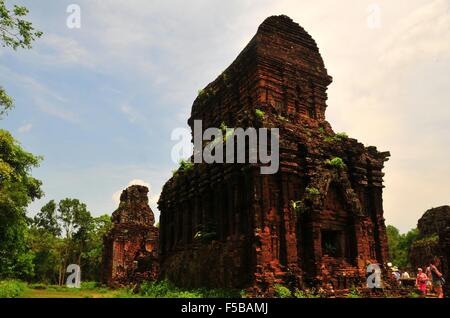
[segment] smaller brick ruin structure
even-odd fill
[[[120,203],[118,208],[112,215],[112,219],[113,227],[104,238],[103,266],[102,279],[105,284],[116,287],[123,286],[142,281],[156,279],[158,274],[158,238],[159,230],[154,225],[154,215],[148,204],[148,187],[137,185],[133,185],[124,190],[120,197]]]
[[[427,210],[422,217],[418,220],[419,237],[417,241],[413,243],[410,255],[411,264],[416,268],[421,267],[426,268],[432,258],[437,258],[440,260],[439,270],[443,273],[446,283],[444,287],[446,297],[450,296],[450,277],[449,273],[450,269],[450,206],[447,205]]]

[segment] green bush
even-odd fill
[[[98,283],[93,281],[89,282],[90,281],[86,282],[81,282],[81,289],[90,290],[92,290],[97,289],[98,285]]]
[[[359,292],[356,287],[352,286],[350,289],[349,294],[348,292],[347,298],[361,298],[361,296]]]
[[[348,139],[348,137],[347,133],[343,132],[339,132],[341,133],[337,133],[335,136],[335,139],[337,140],[341,140],[340,141]]]
[[[204,289],[206,288],[189,290],[177,288],[174,284],[167,280],[156,282],[145,282],[141,285],[140,292],[142,296],[153,298],[235,298],[240,297],[239,291],[235,290],[217,289]]]
[[[416,292],[413,292],[409,293],[407,297],[410,298],[419,298],[422,296],[418,293]]]
[[[241,291],[233,289],[203,289],[202,292],[204,298],[236,298],[245,297],[245,291]]]
[[[341,158],[337,157],[334,158],[330,160],[329,159],[325,160],[325,164],[327,164],[327,165],[338,169],[342,169],[346,167],[345,163],[344,162]]]
[[[315,290],[314,289],[312,290],[306,289],[308,290],[301,290],[296,288],[294,292],[294,297],[297,298],[320,298],[320,295],[318,295],[314,294]]]
[[[276,297],[281,298],[288,298],[292,296],[292,294],[290,290],[286,287],[280,284],[276,284],[275,286],[274,284],[275,293]]]
[[[334,142],[341,142],[347,139],[348,139],[348,135],[344,132],[339,132],[341,133],[338,133],[333,136],[324,136],[324,141],[329,143]]]
[[[25,292],[27,288],[27,284],[23,282],[15,280],[7,280],[3,281],[0,281],[0,298],[14,298],[19,297]]]
[[[114,297],[117,298],[134,298],[139,296],[135,294],[131,288],[121,288],[114,293]]]
[[[255,109],[255,114],[257,118],[261,120],[264,119],[265,115],[265,112],[260,109]]]
[[[314,187],[307,187],[306,190],[306,192],[312,195],[320,195],[320,191],[316,188]]]
[[[194,298],[192,297],[187,297],[192,295],[182,293],[177,287],[170,282],[166,280],[158,282],[144,282],[141,286],[140,290],[140,294],[147,297],[156,298],[179,298],[178,295],[182,295],[186,298]]]
[[[325,142],[330,143],[335,141],[335,139],[333,137],[329,136],[325,136],[324,139]]]

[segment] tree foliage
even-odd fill
[[[14,49],[21,48],[29,49],[32,48],[32,44],[35,39],[41,37],[43,33],[37,30],[33,27],[32,23],[24,19],[30,11],[27,8],[23,6],[14,5],[12,9],[7,8],[4,0],[0,0],[0,38],[3,47],[10,47]]]
[[[61,235],[61,227],[58,221],[56,209],[56,204],[54,200],[51,200],[41,208],[40,212],[35,216],[33,221],[36,227],[46,231],[56,237],[57,236]]]
[[[47,282],[63,284],[65,276],[65,270],[69,264],[77,264],[81,267],[83,280],[100,280],[100,270],[103,247],[103,236],[110,230],[111,222],[109,215],[104,215],[97,217],[92,217],[85,204],[76,199],[67,198],[62,200],[57,204],[53,199],[42,207],[40,212],[34,217],[31,231],[34,236],[33,253],[36,255],[34,265],[36,267],[34,280],[41,282]],[[48,242],[44,244],[40,242],[39,237],[46,237]]]
[[[27,244],[27,227],[26,208],[29,203],[42,196],[41,186],[41,182],[31,176],[31,169],[38,166],[41,158],[30,153],[24,150],[16,140],[12,137],[10,133],[4,130],[0,130],[0,277],[22,277],[32,274],[32,256],[29,252]]]
[[[418,229],[414,228],[405,234],[400,234],[399,230],[391,225],[387,225],[387,235],[388,239],[389,253],[390,261],[396,266],[402,268],[410,266],[409,257],[412,244],[417,240],[418,234]]]
[[[42,32],[35,29],[31,22],[27,21],[25,18],[29,12],[27,8],[23,6],[14,5],[12,9],[8,9],[4,0],[0,0],[0,43],[2,47],[9,47],[15,50],[19,48],[29,49],[32,48],[32,43],[38,38],[42,36]],[[0,117],[9,111],[13,106],[13,100],[0,85]]]
[[[13,99],[9,96],[7,94],[5,90],[0,85],[0,117],[5,114],[6,114],[8,110],[10,110],[13,106]]]

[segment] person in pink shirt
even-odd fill
[[[422,268],[418,268],[418,273],[416,279],[416,285],[419,290],[425,295],[426,294],[427,284],[428,279],[427,275],[423,272]]]

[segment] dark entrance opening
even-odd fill
[[[343,257],[343,251],[342,240],[343,234],[341,231],[329,230],[322,230],[321,235],[322,239],[321,243],[322,249],[322,255],[326,255],[332,257]]]

